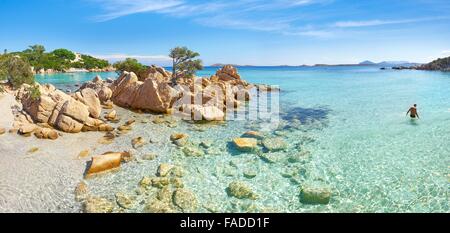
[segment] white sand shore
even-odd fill
[[[6,133],[0,136],[0,212],[77,212],[80,208],[80,204],[75,201],[73,191],[78,182],[82,180],[87,158],[83,160],[77,158],[80,151],[94,148],[97,140],[102,134],[93,132],[92,133],[74,134],[64,134],[56,141],[36,139],[34,136],[26,138],[13,133]],[[11,110],[11,106],[16,104],[14,97],[10,94],[3,94],[0,98],[0,126],[8,130],[12,127],[13,117]],[[29,153],[30,148],[39,148],[39,150],[33,153]]]

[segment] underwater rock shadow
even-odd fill
[[[294,107],[286,111],[281,112],[280,114],[282,119],[287,121],[300,120],[302,124],[311,121],[323,121],[327,119],[330,112],[332,112],[331,108],[326,107],[310,108]]]

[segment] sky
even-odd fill
[[[388,61],[428,62],[439,57],[450,57],[450,0],[263,0],[47,0],[0,0],[0,50],[21,51],[34,44],[42,44],[50,51],[60,47],[114,61],[130,57],[136,58],[143,63],[165,65],[169,64],[168,54],[170,49],[177,46],[185,46],[200,53],[205,65],[220,63],[247,65],[278,65],[349,64],[369,60],[377,62]]]

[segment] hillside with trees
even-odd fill
[[[427,64],[422,65],[417,67],[416,69],[421,70],[433,70],[446,71],[450,71],[450,57],[445,57],[447,58],[440,58]]]
[[[9,54],[13,55],[18,56],[22,58],[28,62],[33,68],[36,73],[53,72],[63,72],[68,70],[72,68],[80,69],[84,69],[88,71],[96,71],[106,69],[110,67],[110,63],[106,60],[100,59],[87,55],[77,54],[69,50],[63,48],[54,50],[50,52],[46,52],[46,48],[42,45],[32,45],[27,49],[20,52],[13,52]]]

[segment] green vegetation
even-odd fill
[[[28,90],[30,94],[31,99],[34,100],[39,100],[41,95],[41,93],[38,85],[33,85],[28,88]]]
[[[450,57],[446,57],[448,58],[441,58],[424,65],[418,67],[418,69],[423,70],[435,70],[446,71],[450,71]]]
[[[178,78],[183,77],[193,77],[196,71],[203,69],[202,61],[199,59],[193,59],[201,55],[198,53],[190,50],[186,47],[176,47],[171,50],[169,56],[173,60],[172,71],[172,82],[175,83]]]
[[[29,46],[29,48],[21,52],[15,52],[10,54],[19,56],[23,58],[32,66],[33,66],[35,71],[38,71],[42,69],[46,70],[51,69],[57,71],[62,71],[66,70],[70,68],[77,68],[90,70],[91,69],[104,69],[110,65],[108,61],[100,59],[98,59],[88,55],[81,55],[81,59],[79,61],[75,61],[76,57],[75,53],[69,50],[61,48],[62,49],[57,49],[47,54],[45,47],[41,45],[32,45],[34,46]]]
[[[27,60],[24,59],[19,56],[11,54],[0,55],[0,80],[7,80],[12,86],[16,88],[25,83],[28,84],[34,84],[34,75],[31,69],[30,65]]]
[[[139,63],[137,59],[127,58],[126,60],[117,62],[113,65],[116,69],[119,74],[125,71],[132,72],[134,72],[139,78],[140,79],[144,80],[145,78],[144,76],[146,71],[148,67],[140,63]]]

